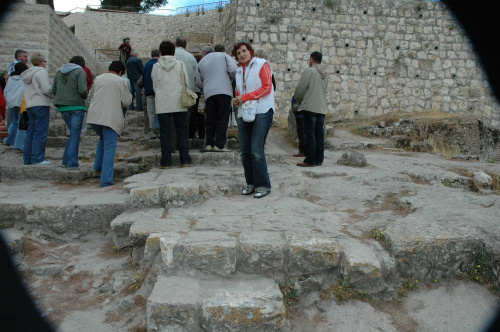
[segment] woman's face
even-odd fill
[[[238,60],[238,61],[244,65],[248,65],[251,60],[251,54],[249,50],[247,49],[246,45],[242,45],[236,52],[236,56]]]

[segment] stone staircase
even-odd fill
[[[141,131],[140,116],[132,113],[127,118],[127,132],[120,138],[115,173],[124,181],[103,189],[97,186],[98,176],[91,169],[97,139],[89,130],[81,145],[82,166],[80,171],[71,172],[56,166],[0,166],[2,180],[30,179],[4,186],[5,193],[0,194],[0,217],[3,227],[26,226],[41,229],[50,236],[79,238],[89,232],[112,232],[115,250],[130,249],[133,264],[140,266],[140,277],[147,299],[146,324],[149,331],[209,331],[230,330],[253,331],[287,331],[287,308],[282,290],[288,289],[301,296],[330,288],[340,282],[367,295],[383,299],[394,299],[398,289],[412,277],[423,281],[457,277],[458,271],[465,271],[477,265],[479,256],[490,262],[486,273],[494,277],[500,270],[500,250],[496,236],[498,209],[492,196],[463,193],[465,187],[448,188],[442,185],[445,179],[463,178],[452,172],[430,167],[428,161],[419,166],[416,160],[387,161],[388,155],[370,155],[368,168],[343,167],[332,162],[340,153],[329,152],[323,167],[304,169],[295,167],[288,151],[281,150],[278,136],[271,136],[265,147],[273,189],[272,194],[262,200],[240,195],[243,173],[235,140],[229,146],[235,151],[224,153],[201,153],[195,150],[203,144],[200,140],[191,140],[193,168],[158,169],[160,154],[158,140],[149,140]],[[48,157],[56,164],[67,139],[60,123],[54,121],[48,143]],[[411,207],[409,215],[400,216],[383,208],[383,197],[393,197],[402,187],[407,194],[396,201],[394,209]],[[385,229],[384,236],[377,241],[369,235],[374,228]],[[467,209],[459,214],[432,205],[439,200],[453,210]],[[472,221],[478,225],[472,230],[464,226]],[[179,165],[178,155],[174,153],[174,165]]]

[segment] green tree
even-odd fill
[[[152,10],[162,6],[168,3],[168,0],[101,0],[101,7],[104,9],[114,9],[139,12],[148,12]]]

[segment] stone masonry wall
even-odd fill
[[[277,83],[276,99],[278,114],[285,115],[288,111],[290,99],[302,72],[308,65],[309,54],[313,51],[321,51],[329,78],[329,100],[328,111],[336,118],[344,119],[378,115],[399,110],[406,112],[436,111],[462,113],[483,118],[491,125],[500,126],[500,107],[493,99],[482,69],[463,30],[442,3],[418,0],[412,1],[377,0],[334,0],[328,2],[321,0],[287,1],[273,0],[237,0],[236,40],[246,40],[251,42],[255,48],[263,48],[268,51]]]
[[[83,13],[73,13],[62,19],[69,26],[75,26],[75,35],[86,44],[90,45],[95,49],[115,49],[118,57],[117,47],[122,43],[123,38],[128,37],[133,48],[138,51],[140,58],[149,58],[151,50],[159,47],[160,41],[167,40],[175,41],[176,36],[183,36],[192,41],[188,47],[212,43],[213,37],[223,13],[216,10],[208,10],[204,14],[195,12],[173,16],[161,16],[146,14],[115,12],[93,11],[87,11]],[[199,46],[190,51],[199,51]]]
[[[14,59],[15,50],[20,48],[28,51],[28,56],[34,52],[40,52],[47,57],[47,68],[51,77],[53,77],[58,69],[64,64],[69,62],[70,58],[76,55],[80,55],[85,58],[87,66],[94,72],[97,65],[92,54],[72,33],[69,28],[65,25],[48,5],[20,4],[12,4],[8,10],[8,14],[4,16],[0,30],[0,70],[5,70]],[[31,66],[31,62],[27,63]]]
[[[235,42],[236,29],[237,7],[237,1],[232,2],[232,3],[225,6],[223,14],[221,16],[221,20],[214,37],[214,44],[223,44],[226,48],[226,49],[229,54]]]

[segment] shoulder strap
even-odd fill
[[[186,77],[184,70],[184,63],[181,61],[179,61],[181,65],[181,76],[182,84],[183,86],[187,86]]]

